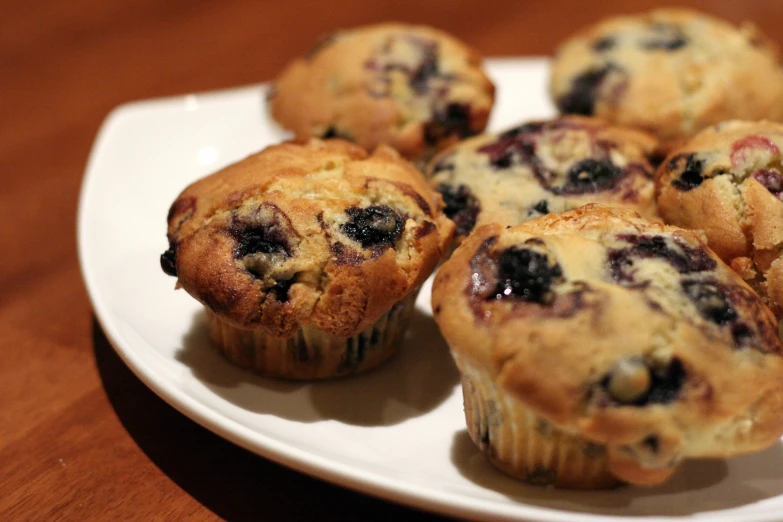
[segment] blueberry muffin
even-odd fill
[[[381,147],[371,155],[352,143],[336,139],[301,144],[290,142],[268,148],[188,186],[174,202],[168,216],[168,250],[160,257],[163,271],[178,278],[176,284],[206,306],[214,343],[233,363],[266,375],[296,379],[326,378],[357,372],[373,367],[389,357],[398,347],[418,289],[447,251],[454,225],[442,214],[442,201],[428,186],[423,176],[389,147]]]
[[[703,230],[712,249],[746,279],[766,301],[779,318],[783,317],[783,196],[783,125],[766,121],[758,122],[729,121],[707,129],[673,152],[657,172],[656,181],[661,213],[669,223],[683,227]]]
[[[461,373],[468,431],[476,444],[501,470],[532,483],[578,488],[601,488],[624,482],[643,485],[664,482],[685,458],[722,458],[763,449],[779,440],[783,430],[783,358],[773,315],[750,288],[702,243],[694,232],[644,220],[632,211],[591,204],[562,214],[552,214],[508,228],[495,224],[479,227],[442,266],[434,280],[432,301],[435,318],[448,342]]]
[[[445,212],[457,225],[457,242],[461,242],[474,227],[490,223],[512,225],[553,212],[561,212],[594,202],[631,208],[650,218],[656,218],[652,164],[657,154],[657,140],[643,132],[610,125],[598,119],[575,116],[566,116],[555,120],[527,123],[498,135],[484,135],[470,139],[453,146],[432,161],[427,172],[432,184],[441,194],[446,204]]]
[[[351,140],[370,150],[383,143],[392,146],[408,159],[418,160],[459,139],[479,133],[485,128],[494,100],[494,87],[481,68],[481,59],[476,52],[446,33],[429,27],[387,23],[338,32],[324,39],[306,56],[294,60],[279,76],[268,102],[273,117],[283,126],[293,131],[298,138],[319,137],[339,137]]]
[[[616,123],[645,129],[655,134],[666,144],[673,145],[708,126],[729,119],[783,119],[783,74],[775,50],[767,39],[748,23],[738,27],[708,15],[686,9],[662,9],[640,14],[609,18],[580,32],[560,46],[553,63],[550,89],[556,105],[562,112],[598,116]]]

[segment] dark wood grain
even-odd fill
[[[585,2],[575,0],[454,2],[447,0],[284,2],[245,0],[138,0],[134,2],[41,0],[37,2],[4,2],[0,26],[0,240],[0,325],[3,345],[0,362],[0,520],[434,520],[438,517],[348,491],[278,466],[238,448],[196,425],[160,400],[133,375],[112,350],[94,319],[80,276],[75,245],[75,217],[85,161],[101,121],[112,108],[129,100],[217,89],[271,79],[290,58],[305,51],[319,35],[338,28],[389,19],[435,25],[457,35],[486,55],[547,55],[570,32],[608,13],[643,10],[657,2],[636,0]],[[783,9],[778,1],[682,2],[736,21],[752,19],[780,45]]]

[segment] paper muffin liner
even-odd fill
[[[532,484],[579,489],[598,489],[611,487],[621,482],[608,471],[605,448],[580,437],[566,433],[525,407],[523,403],[495,385],[488,373],[476,367],[466,358],[454,353],[454,357],[461,374],[466,422],[471,439],[495,466],[507,474]]]
[[[215,347],[236,365],[266,376],[301,380],[330,378],[361,372],[381,364],[396,352],[401,343],[419,291],[418,288],[394,305],[369,328],[350,338],[337,337],[310,325],[302,325],[292,338],[280,338],[269,335],[262,330],[246,330],[229,325],[207,308],[211,338]]]

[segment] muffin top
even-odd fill
[[[657,217],[654,194],[652,157],[657,153],[657,140],[646,133],[608,124],[602,120],[577,116],[565,116],[554,120],[527,123],[497,135],[485,135],[469,139],[448,149],[434,159],[427,168],[431,184],[441,193],[446,204],[445,212],[457,225],[457,241],[462,241],[474,227],[490,223],[513,225],[552,212],[563,212],[595,201],[631,208],[650,218]]]
[[[662,165],[656,175],[656,182],[662,214],[668,222],[683,227],[703,230],[712,249],[762,294],[778,316],[783,316],[783,180],[783,125],[771,122],[728,121],[706,129],[672,153]]]
[[[432,27],[385,23],[335,33],[324,39],[306,56],[294,59],[279,76],[269,100],[272,115],[283,126],[293,131],[298,138],[319,137],[339,137],[351,140],[369,150],[385,142],[410,159],[418,159],[461,138],[479,133],[485,128],[494,100],[494,87],[482,70],[480,55],[453,37]]]
[[[440,269],[434,282],[432,303],[435,317],[452,350],[489,373],[497,385],[529,408],[564,431],[605,446],[610,471],[629,483],[657,483],[667,478],[684,457],[725,457],[770,446],[783,432],[783,360],[774,317],[752,290],[691,232],[642,219],[635,212],[593,204],[558,215],[552,214],[508,228],[494,224],[478,228]]]
[[[783,119],[783,75],[774,50],[767,39],[748,23],[738,28],[724,21],[702,13],[683,9],[660,9],[634,15],[612,17],[583,30],[560,46],[553,64],[550,89],[556,104],[562,112],[600,116],[616,123],[637,127],[650,131],[667,143],[691,136],[705,127],[729,119]]]
[[[381,147],[371,155],[350,142],[334,139],[298,143],[290,142],[272,146],[188,186],[171,206],[168,218],[169,249],[160,257],[163,270],[178,277],[178,284],[222,319],[238,328],[259,329],[278,337],[291,337],[301,325],[311,325],[339,337],[351,337],[370,326],[395,303],[421,284],[432,271],[449,245],[454,226],[442,213],[442,201],[432,192],[421,174],[389,147]]]

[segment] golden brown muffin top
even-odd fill
[[[740,273],[762,296],[777,315],[783,318],[783,199],[783,124],[768,122],[729,121],[706,129],[672,152],[656,173],[656,185],[661,213],[668,222],[682,227],[704,231],[710,246],[722,259]]]
[[[302,325],[307,323],[338,337],[350,337],[371,325],[390,307],[422,283],[438,263],[450,242],[454,226],[442,213],[442,203],[419,172],[389,147],[381,147],[372,154],[346,141],[335,139],[273,145],[188,186],[172,205],[168,218],[169,249],[161,258],[164,271],[177,276],[179,285],[228,323],[241,328],[262,329],[273,336],[290,337]]]
[[[274,118],[301,139],[312,137],[341,137],[353,141],[370,150],[381,144],[388,144],[410,159],[417,160],[461,138],[479,133],[485,128],[494,100],[494,87],[482,69],[480,55],[447,33],[430,27],[392,23],[382,23],[337,32],[324,39],[306,56],[293,60],[279,75],[268,103]]]
[[[490,223],[513,225],[552,212],[562,212],[593,202],[630,208],[649,218],[657,218],[653,181],[654,163],[659,152],[657,139],[646,133],[633,129],[612,125],[600,119],[577,116],[563,116],[555,119],[528,122],[498,134],[478,136],[459,143],[440,154],[430,163],[427,173],[431,183],[442,195],[446,204],[445,212],[457,225],[457,241],[461,242],[474,227]]]
[[[564,112],[599,116],[615,123],[641,128],[652,132],[668,145],[693,135],[707,126],[729,119],[783,119],[783,74],[774,49],[767,38],[751,25],[746,23],[738,27],[718,18],[688,9],[671,8],[607,18],[581,31],[560,46],[553,63],[550,89],[557,106]]]

